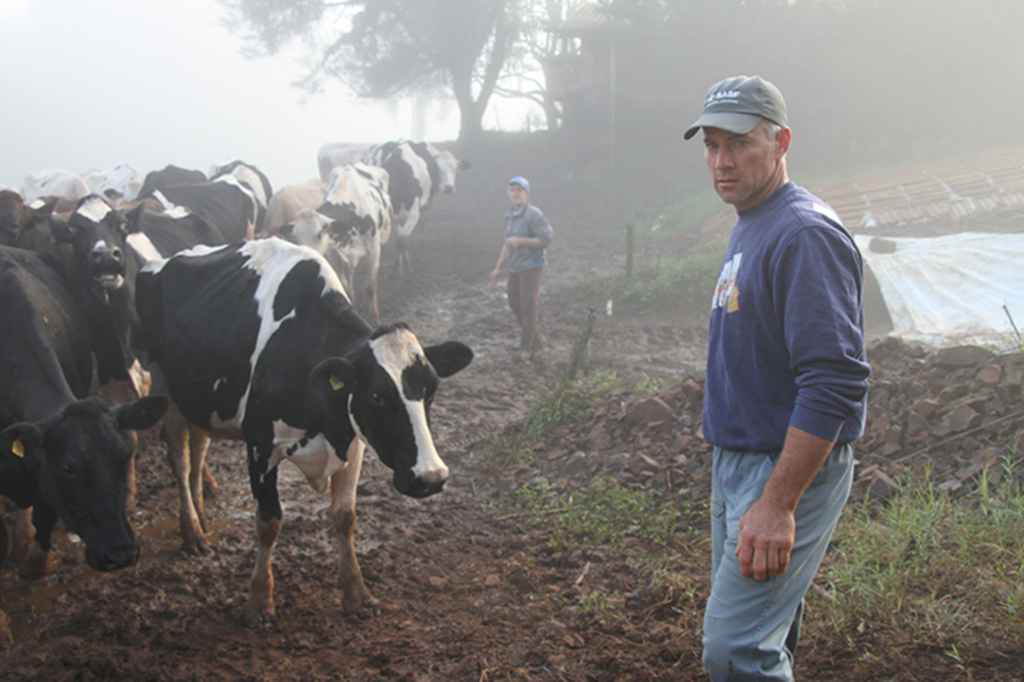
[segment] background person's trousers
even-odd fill
[[[539,332],[539,296],[544,268],[537,268],[515,273],[510,272],[507,282],[507,296],[510,307],[514,313],[522,331],[520,349],[525,352],[535,351],[535,346]]]
[[[767,680],[793,680],[792,663],[800,628],[804,597],[820,565],[851,489],[853,477],[853,445],[836,445],[799,503],[795,513],[796,537],[787,571],[780,576],[760,582],[742,575],[736,553],[739,519],[760,496],[780,453],[739,452],[715,448],[711,504],[712,544],[712,586],[704,617],[703,662],[713,682]]]

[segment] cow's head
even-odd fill
[[[81,537],[86,546],[86,558],[90,566],[99,571],[107,571],[133,565],[139,557],[139,546],[125,513],[127,475],[133,440],[127,431],[145,429],[155,425],[170,404],[165,396],[150,396],[117,408],[111,408],[95,397],[69,404],[62,410],[37,423],[20,422],[0,431],[0,470],[19,481],[21,490],[37,489],[57,513],[67,528]],[[19,505],[31,504],[32,500],[20,499]]]
[[[104,199],[97,195],[89,195],[80,200],[75,210],[65,223],[54,224],[54,237],[57,242],[70,244],[74,252],[75,268],[80,278],[92,287],[107,291],[120,288],[124,284],[127,265],[125,250],[125,241],[127,234],[127,220],[121,213],[113,209]]]
[[[371,446],[385,464],[393,470],[393,484],[400,493],[418,498],[426,497],[441,491],[448,477],[448,469],[436,451],[429,426],[429,409],[441,378],[451,376],[467,366],[473,358],[473,352],[462,343],[452,341],[422,349],[414,334],[403,323],[379,328],[367,343],[344,357],[329,358],[318,365],[311,374],[311,382],[327,396],[329,404],[342,409],[347,404],[349,418],[358,436]]]
[[[440,174],[440,184],[442,193],[453,193],[455,189],[456,175],[457,170],[463,170],[470,167],[470,162],[458,159],[449,151],[441,151],[434,156],[437,163]]]
[[[52,198],[47,201],[39,201],[37,206],[27,206],[18,192],[3,189],[0,193],[0,244],[22,248],[38,249],[48,251],[52,250],[52,241],[50,221],[57,198]]]

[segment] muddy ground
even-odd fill
[[[381,614],[367,620],[343,617],[337,583],[337,551],[327,515],[329,497],[316,495],[292,467],[283,468],[280,484],[286,519],[275,555],[277,621],[269,627],[250,631],[241,623],[245,593],[255,557],[251,499],[240,445],[214,443],[208,457],[221,489],[209,506],[214,554],[198,559],[179,552],[176,492],[157,428],[140,435],[137,506],[131,517],[144,551],[138,566],[102,576],[86,567],[80,542],[59,535],[55,574],[35,581],[19,580],[13,560],[3,565],[4,606],[17,637],[13,650],[0,655],[1,680],[378,680],[479,682],[501,680],[625,681],[701,679],[699,626],[707,585],[707,545],[698,531],[673,551],[674,578],[650,589],[651,572],[631,544],[553,555],[544,538],[521,526],[502,504],[499,492],[521,484],[519,471],[495,469],[482,453],[488,437],[525,418],[532,394],[555,386],[589,308],[605,305],[573,293],[572,285],[587,275],[624,267],[622,232],[628,210],[647,198],[583,165],[551,161],[536,149],[519,150],[518,155],[486,149],[460,177],[456,195],[440,197],[415,245],[416,271],[409,282],[381,279],[381,308],[384,321],[407,321],[424,343],[454,338],[470,345],[477,355],[468,369],[443,383],[431,414],[436,441],[453,474],[443,494],[421,501],[401,497],[391,486],[389,471],[369,454],[359,489],[357,549],[369,589],[381,603]],[[533,201],[548,214],[556,233],[541,299],[546,346],[542,364],[513,363],[516,329],[499,287],[489,287],[486,279],[497,257],[507,178],[523,172],[534,181]],[[638,314],[618,306],[611,317],[599,315],[591,345],[590,366],[613,369],[620,377],[677,377],[699,372],[704,360],[705,321],[699,312],[690,318]],[[851,656],[843,642],[831,642],[810,624],[812,648],[797,664],[801,680],[947,680],[940,652],[925,653],[906,670],[879,676]],[[605,610],[587,609],[582,596],[595,590],[616,596]],[[538,462],[563,458],[538,452]],[[694,443],[692,457],[706,450]]]

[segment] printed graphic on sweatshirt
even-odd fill
[[[724,263],[714,292],[711,309],[712,315],[718,307],[724,307],[726,312],[734,312],[739,309],[739,293],[736,283],[742,257],[742,253],[737,253],[728,261]]]

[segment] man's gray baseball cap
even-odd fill
[[[701,127],[712,127],[743,135],[753,129],[762,118],[787,128],[786,105],[783,96],[776,86],[758,76],[739,76],[720,81],[710,88],[705,99],[701,115],[685,132],[683,138],[687,140],[694,136]]]

